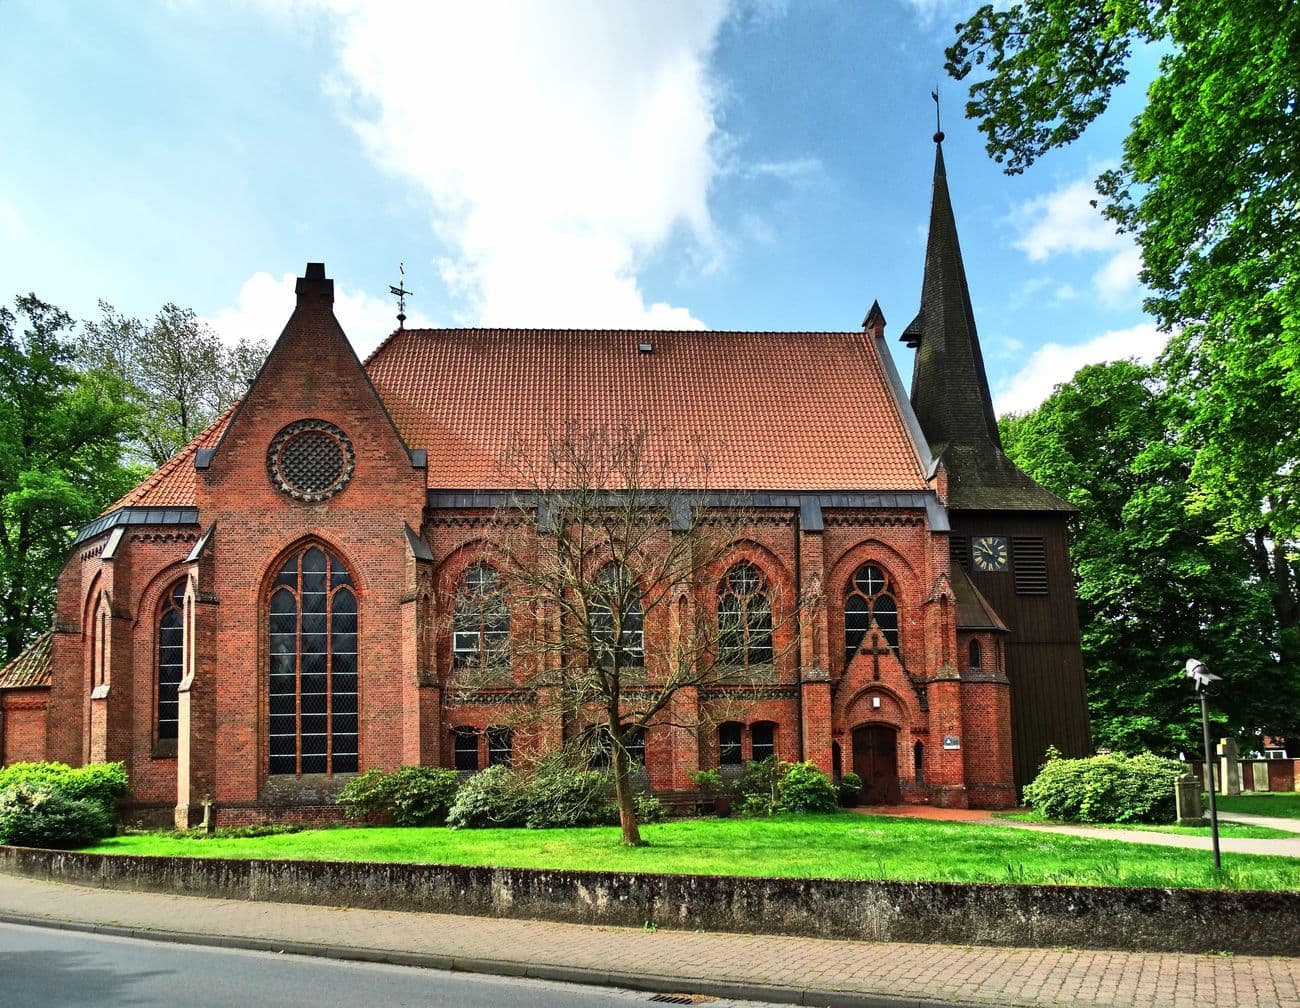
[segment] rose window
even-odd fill
[[[351,478],[355,465],[355,455],[352,445],[342,430],[331,424],[318,420],[303,420],[285,427],[274,438],[268,451],[268,470],[273,484],[282,492],[296,500],[307,502],[317,502],[325,500],[342,490]]]

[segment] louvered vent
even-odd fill
[[[1041,537],[1011,537],[1012,561],[1016,593],[1022,595],[1048,595],[1047,567],[1044,542]]]
[[[970,568],[970,541],[968,536],[950,536],[950,546],[951,566],[969,572]]]

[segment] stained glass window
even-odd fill
[[[158,740],[175,740],[178,735],[178,690],[183,674],[183,630],[185,581],[177,582],[167,594],[159,620],[158,641],[156,730]]]
[[[771,664],[773,656],[771,604],[762,576],[752,564],[740,563],[730,569],[720,586],[718,600],[719,662],[724,665],[746,667]]]
[[[846,590],[845,613],[845,638],[846,660],[854,655],[867,637],[873,618],[889,647],[896,650],[899,646],[899,616],[894,587],[882,568],[868,562],[856,570]]]
[[[356,771],[358,762],[358,685],[357,604],[352,577],[337,557],[313,545],[291,556],[275,577],[268,609],[268,646],[269,774],[342,773]]]

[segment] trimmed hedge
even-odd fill
[[[1081,759],[1065,759],[1052,747],[1037,777],[1024,789],[1025,802],[1048,819],[1076,822],[1121,823],[1171,823],[1175,817],[1174,781],[1185,771],[1177,761],[1145,753],[1129,757],[1114,752]]]

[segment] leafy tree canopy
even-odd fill
[[[56,580],[75,532],[136,483],[141,474],[120,464],[124,442],[135,432],[136,414],[118,377],[103,370],[76,371],[67,335],[73,324],[68,314],[29,295],[15,298],[15,311],[0,305],[0,647],[7,662],[51,622]]]
[[[124,382],[131,398],[141,412],[139,439],[132,446],[133,454],[156,466],[162,463],[191,440],[246,391],[270,349],[262,342],[241,341],[233,347],[224,345],[214,331],[190,310],[167,303],[148,325],[118,312],[111,304],[100,301],[101,320],[84,324],[82,360],[85,365],[109,370]]]
[[[1188,510],[1191,451],[1170,432],[1178,423],[1183,397],[1165,388],[1149,369],[1127,361],[1086,367],[1033,412],[1001,421],[1006,452],[1031,476],[1077,506],[1073,547],[1093,731],[1096,744],[1131,753],[1146,749],[1167,754],[1200,750],[1198,705],[1183,675],[1183,664],[1191,655],[1204,659],[1226,682],[1214,703],[1220,734],[1285,734],[1297,727],[1300,692],[1294,670],[1281,667],[1279,633],[1268,582],[1256,578],[1250,541],[1212,537],[1213,523],[1207,515]]]
[[[1172,337],[1159,365],[1160,377],[1180,395],[1171,408],[1168,436],[1188,457],[1186,508],[1210,520],[1209,536],[1243,544],[1253,579],[1271,598],[1274,646],[1292,683],[1300,671],[1300,348],[1300,145],[1300,4],[1282,0],[1023,0],[1004,10],[987,3],[961,25],[948,54],[948,72],[958,80],[973,76],[967,111],[986,135],[988,151],[1012,173],[1022,172],[1045,152],[1073,141],[1104,111],[1138,47],[1150,44],[1162,52],[1157,75],[1123,145],[1119,166],[1097,180],[1105,211],[1119,229],[1133,234],[1144,256],[1142,278],[1152,292],[1145,305]]]

